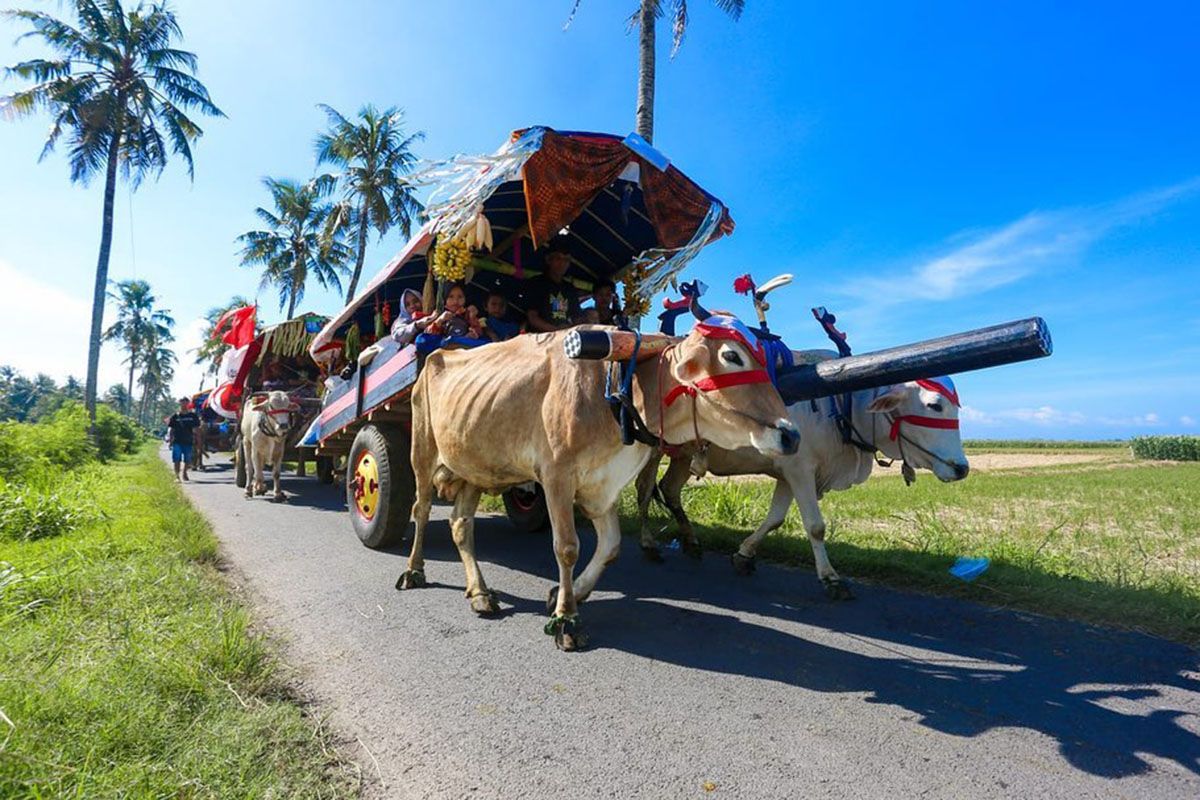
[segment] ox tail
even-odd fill
[[[667,502],[660,485],[656,480],[652,485],[651,494],[651,498],[665,511],[673,513],[673,511]]]

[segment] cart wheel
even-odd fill
[[[347,504],[355,532],[365,546],[376,549],[387,547],[400,541],[407,530],[415,494],[415,481],[410,458],[410,438],[402,426],[366,425],[357,434],[352,445],[347,465],[346,492]]]
[[[329,485],[334,483],[334,458],[326,456],[319,456],[316,460],[316,472],[319,482],[323,484]]]
[[[239,488],[245,488],[247,481],[247,467],[243,455],[241,444],[241,437],[239,436],[233,440],[234,451],[235,485]]]
[[[534,484],[533,492],[516,486],[503,493],[502,497],[509,520],[519,531],[532,533],[541,532],[549,528],[549,517],[544,493],[540,484]]]

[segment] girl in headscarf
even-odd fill
[[[402,293],[399,312],[391,327],[390,336],[402,347],[409,344],[433,322],[434,318],[422,311],[422,295],[410,287]],[[358,358],[357,363],[359,367],[366,367],[383,349],[378,342],[363,349]],[[353,371],[350,366],[343,372],[342,377],[348,380]]]

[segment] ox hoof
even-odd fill
[[[469,598],[469,600],[472,611],[481,616],[490,616],[498,614],[501,609],[498,601],[494,592],[490,590],[485,590]]]
[[[407,570],[401,574],[395,586],[396,590],[403,590],[421,588],[425,588],[427,584],[424,572],[420,570]]]
[[[560,586],[556,585],[551,587],[548,593],[546,604],[546,611],[548,615],[553,615],[557,607],[557,601]]]
[[[756,563],[755,558],[743,556],[740,552],[735,552],[731,557],[731,562],[735,572],[740,575],[744,576],[748,576],[754,573],[756,569]]]
[[[553,636],[557,648],[565,652],[571,652],[584,649],[588,646],[588,637],[577,614],[563,617],[555,616],[548,621],[544,629],[545,633]]]
[[[281,492],[273,494],[270,502],[279,503],[283,503],[287,502],[287,495]]]
[[[645,559],[653,563],[664,563],[664,559],[658,547],[653,545],[643,545],[640,546]]]
[[[681,546],[682,552],[691,559],[700,560],[703,554],[703,549],[699,541],[694,537],[682,539]]]
[[[848,584],[840,578],[833,578],[831,579],[822,579],[825,591],[828,598],[835,601],[854,600],[854,596]]]

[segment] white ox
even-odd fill
[[[817,573],[830,597],[843,600],[853,595],[829,562],[825,544],[826,526],[818,503],[826,492],[848,489],[867,480],[874,466],[876,449],[889,459],[902,461],[905,481],[915,480],[914,468],[928,469],[944,482],[963,479],[969,471],[958,428],[959,399],[951,379],[945,377],[853,392],[850,396],[850,434],[859,444],[847,443],[834,413],[833,398],[799,402],[788,406],[789,416],[801,434],[799,448],[794,455],[767,457],[745,448],[733,451],[711,447],[707,454],[707,471],[722,476],[765,474],[777,480],[767,517],[731,557],[736,571],[744,575],[753,572],[758,547],[767,534],[781,525],[794,498],[813,551]],[[674,457],[659,485],[660,496],[679,524],[682,547],[691,555],[699,555],[699,544],[681,504],[680,493],[689,476],[689,452]],[[652,458],[637,479],[642,548],[649,558],[659,560],[657,544],[647,524],[648,505],[654,492],[659,458]]]
[[[271,391],[266,396],[251,398],[243,413],[240,439],[241,457],[246,469],[245,497],[265,494],[265,465],[269,462],[273,467],[273,501],[282,502],[285,498],[280,489],[280,478],[287,437],[291,429],[292,414],[299,408],[285,391]]]

